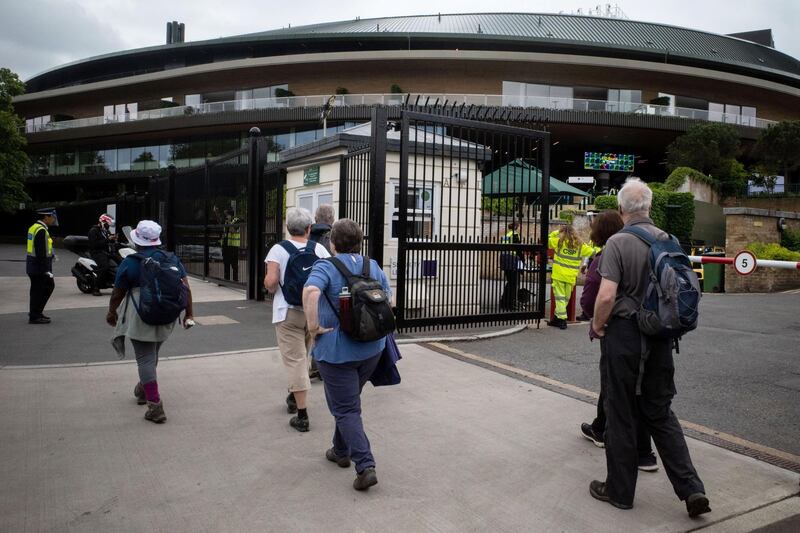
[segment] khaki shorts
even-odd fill
[[[305,391],[310,389],[311,385],[308,373],[310,364],[309,354],[312,344],[312,337],[308,331],[305,316],[302,310],[290,308],[284,321],[276,324],[277,341],[288,376],[288,391],[293,392]]]

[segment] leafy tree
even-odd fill
[[[24,84],[15,73],[6,68],[0,68],[0,212],[13,212],[17,210],[19,203],[29,200],[24,188],[25,177],[31,164],[30,160],[24,150],[26,143],[26,139],[20,131],[23,126],[23,120],[15,114],[12,103],[12,98],[24,93]]]
[[[800,121],[782,121],[763,130],[756,145],[756,152],[761,160],[762,165],[768,174],[782,174],[787,182],[790,172],[800,167]]]
[[[667,148],[667,167],[672,171],[680,167],[689,167],[711,176],[719,181],[725,181],[724,176],[734,168],[732,164],[739,152],[740,144],[739,137],[732,125],[710,122],[692,126],[685,134],[675,139]]]

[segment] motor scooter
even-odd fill
[[[98,289],[105,289],[112,288],[116,273],[116,268],[124,258],[136,252],[130,242],[130,226],[122,227],[122,232],[128,243],[111,243],[109,252],[111,253],[110,266],[106,279],[97,285],[99,270],[98,264],[90,257],[88,237],[80,235],[69,235],[63,241],[65,248],[79,256],[76,264],[72,267],[71,271],[76,280],[77,287],[82,292],[88,294],[93,292],[96,285]]]

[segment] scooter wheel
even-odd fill
[[[79,290],[83,293],[87,294],[92,293],[92,287],[88,284],[79,279],[76,279],[76,283]]]

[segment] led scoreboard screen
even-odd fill
[[[595,170],[613,171],[632,172],[634,168],[634,154],[628,154],[608,153],[590,152],[584,152],[584,169]]]

